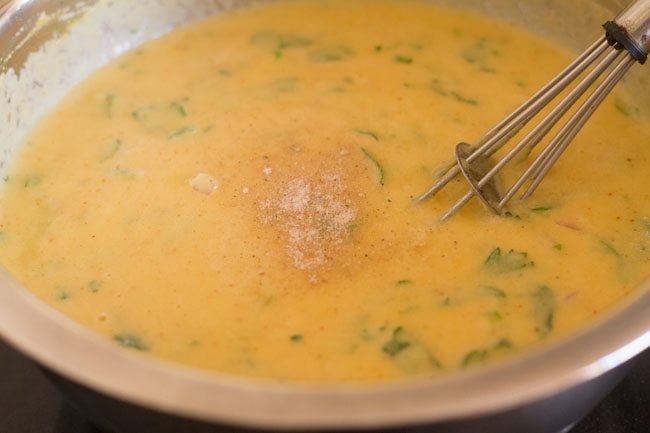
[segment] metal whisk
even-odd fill
[[[650,0],[636,0],[613,20],[604,23],[605,35],[595,42],[556,77],[488,132],[473,146],[460,142],[456,147],[456,160],[447,166],[435,184],[427,191],[415,199],[416,203],[434,195],[461,172],[470,186],[470,190],[440,218],[444,221],[453,215],[475,195],[494,213],[502,214],[508,201],[528,182],[527,188],[521,197],[522,201],[531,195],[560,156],[600,104],[635,62],[645,63],[650,49]],[[585,93],[591,87],[591,92],[584,100],[511,187],[503,193],[497,180],[498,173],[520,153],[529,151],[539,143]],[[502,147],[559,94],[565,90],[569,92],[539,122],[536,126],[495,164],[489,158]],[[582,74],[583,78],[576,83]]]

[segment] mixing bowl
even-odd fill
[[[566,431],[604,397],[625,374],[634,356],[650,346],[650,284],[645,284],[621,304],[601,316],[587,329],[492,365],[432,378],[419,378],[380,384],[317,385],[284,383],[216,374],[184,367],[123,350],[74,323],[30,294],[5,272],[0,272],[0,336],[38,362],[77,407],[106,430],[122,433],[132,432],[231,431],[250,429],[283,430],[344,430],[377,429],[422,430],[440,432],[512,432],[545,433]],[[10,164],[27,132],[74,84],[117,55],[172,28],[211,14],[247,5],[253,1],[221,0],[144,0],[137,2],[122,0],[18,0],[0,8],[0,104],[0,172]],[[436,2],[474,9],[524,26],[579,51],[600,32],[600,23],[612,18],[625,2],[609,1],[555,1],[466,0]],[[650,106],[648,72],[637,67],[626,83],[637,88],[643,110]]]

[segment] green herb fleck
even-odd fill
[[[540,338],[546,337],[553,329],[553,324],[556,306],[555,294],[548,286],[540,286],[533,294],[535,317],[536,326],[535,329]]]
[[[391,357],[395,357],[400,354],[404,350],[411,346],[410,341],[406,340],[403,334],[403,329],[400,327],[396,327],[393,332],[391,337],[382,347],[382,351]]]
[[[614,102],[614,106],[623,116],[627,117],[631,117],[634,113],[638,113],[639,109],[637,107],[636,109],[632,109],[628,104],[617,98]]]
[[[412,280],[406,279],[401,279],[403,280],[398,280],[396,284],[399,286],[409,285],[412,284]]]
[[[274,52],[277,60],[282,56],[283,51],[289,48],[294,48],[310,46],[313,42],[309,39],[301,36],[291,35],[282,35]]]
[[[503,215],[504,217],[513,219],[517,220],[521,220],[521,216],[517,214],[514,214],[509,211],[506,211]]]
[[[290,341],[294,343],[298,343],[302,341],[303,340],[303,336],[300,334],[295,334],[290,336]]]
[[[5,183],[9,183],[10,181],[10,176],[6,175],[8,176],[4,176],[3,178],[3,182]]]
[[[500,299],[504,299],[508,296],[507,295],[504,291],[498,288],[491,286],[483,286],[483,290],[490,295]]]
[[[384,186],[385,182],[385,174],[383,166],[379,163],[377,159],[373,157],[371,153],[368,152],[365,148],[361,148],[362,151],[368,160],[372,163],[376,170],[377,174],[377,179],[378,183],[382,186]]]
[[[57,291],[56,295],[56,299],[60,301],[64,301],[69,299],[71,296],[71,295],[67,290],[61,289]]]
[[[280,60],[283,56],[285,50],[292,48],[297,48],[309,46],[312,44],[312,40],[306,37],[298,35],[284,34],[269,31],[265,31],[254,34],[250,39],[251,43],[262,46],[272,47],[273,56],[276,60]]]
[[[110,118],[112,118],[114,104],[115,100],[115,96],[113,94],[109,94],[105,96],[104,101],[104,113],[105,117]]]
[[[442,96],[448,96],[449,92],[446,89],[444,85],[440,80],[436,79],[431,82],[431,89],[436,93]]]
[[[309,53],[309,58],[312,62],[321,63],[335,62],[344,60],[350,57],[354,54],[350,48],[343,46],[336,46],[334,47],[329,47],[316,50]]]
[[[488,354],[487,350],[472,350],[463,357],[461,364],[463,367],[479,362],[483,361],[487,358]]]
[[[189,100],[189,97],[185,97],[181,99],[176,101],[172,101],[170,104],[170,108],[175,111],[182,117],[187,117],[188,114],[185,105]]]
[[[470,105],[474,105],[475,106],[479,104],[479,101],[476,99],[469,98],[462,95],[457,92],[451,90],[450,95],[452,96],[459,102]]]
[[[396,55],[394,58],[395,62],[403,64],[412,64],[413,62],[413,58],[406,56],[400,55]]]
[[[479,101],[476,99],[467,97],[463,95],[456,91],[447,89],[445,85],[440,81],[440,80],[436,79],[431,82],[431,89],[436,93],[442,96],[449,97],[453,97],[457,101],[469,105],[478,105]]]
[[[486,66],[486,62],[492,57],[498,57],[501,53],[494,48],[488,39],[484,37],[481,37],[471,46],[464,50],[461,54],[462,58],[467,62],[471,64],[476,64],[480,66]]]
[[[113,340],[120,344],[121,346],[133,349],[139,351],[147,351],[148,347],[139,337],[132,334],[117,334],[113,336]]]
[[[115,176],[120,177],[125,179],[134,180],[138,179],[141,175],[140,173],[131,169],[122,167],[120,166],[115,166],[117,167],[113,168],[112,173]]]
[[[393,328],[390,332],[390,336],[381,347],[382,352],[388,357],[403,371],[409,373],[419,373],[431,371],[431,369],[438,369],[442,367],[439,361],[429,352],[425,346],[421,344],[413,337],[406,332],[401,326]],[[385,326],[379,329],[382,332],[386,331]]]
[[[461,361],[461,366],[466,367],[473,364],[485,361],[492,354],[499,351],[512,348],[512,344],[507,338],[501,338],[496,344],[491,347],[473,350],[469,352],[465,355]]]
[[[199,131],[196,127],[192,126],[187,126],[172,131],[168,134],[167,138],[171,140],[186,137],[186,136],[195,134]]]
[[[117,154],[117,153],[120,149],[122,145],[122,141],[119,139],[117,139],[112,142],[110,146],[100,157],[100,162],[102,162],[110,159]]]
[[[507,273],[534,266],[534,262],[530,261],[526,252],[519,252],[512,250],[503,255],[501,249],[497,247],[489,255],[485,262],[485,267],[489,270],[496,273]]]
[[[135,110],[131,112],[131,115],[133,119],[139,122],[142,122],[147,120],[154,109],[155,108],[151,106],[147,106]]]
[[[37,175],[35,175],[27,178],[23,184],[25,188],[30,188],[38,186],[42,183],[42,177]]]
[[[562,251],[563,249],[563,245],[558,243],[554,245],[553,248],[558,251]]]
[[[531,208],[531,211],[537,213],[544,213],[549,211],[553,209],[553,207],[549,206],[538,206],[540,207]]]
[[[97,293],[100,289],[102,285],[102,284],[100,281],[96,280],[91,280],[87,285],[87,289],[92,293]]]
[[[621,254],[619,252],[612,244],[605,240],[601,239],[600,241],[600,245],[603,251],[608,254],[611,255],[618,257],[621,257]]]
[[[501,321],[503,318],[502,314],[498,311],[497,310],[494,310],[490,311],[486,314],[489,319],[493,321]]]
[[[504,338],[501,338],[493,348],[493,350],[497,350],[508,349],[512,348],[512,344],[508,339]]]
[[[371,138],[375,141],[379,141],[379,138],[377,134],[371,131],[367,130],[360,129],[356,129],[355,132],[358,134],[367,136]]]

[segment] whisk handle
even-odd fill
[[[650,52],[650,0],[636,0],[619,14],[615,19],[604,24],[608,40],[613,45],[618,44],[628,50],[634,58],[642,64],[645,63]]]

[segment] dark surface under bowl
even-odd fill
[[[57,389],[34,363],[0,341],[0,433],[108,433],[95,426],[81,413],[66,402]],[[650,350],[646,350],[637,359],[630,373],[595,410],[571,430],[571,433],[650,433]],[[148,428],[146,433],[157,433]]]

